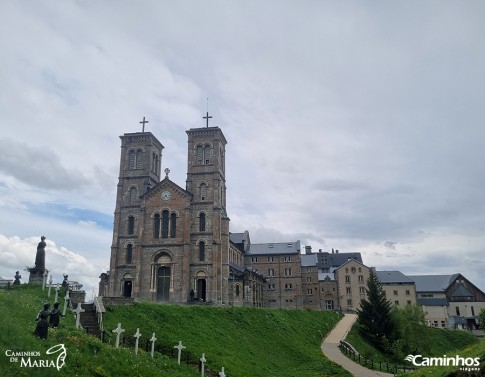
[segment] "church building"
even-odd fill
[[[104,274],[105,286],[100,294],[113,297],[131,297],[138,301],[148,301],[166,303],[210,302],[218,304],[261,306],[262,289],[264,280],[262,275],[244,267],[244,249],[230,240],[229,225],[230,220],[226,211],[225,149],[227,142],[221,129],[207,126],[186,131],[188,139],[186,186],[182,187],[170,180],[168,168],[161,172],[163,144],[150,132],[125,133],[121,138],[121,153],[119,179],[117,191],[109,274]]]

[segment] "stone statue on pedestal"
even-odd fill
[[[29,284],[42,285],[44,277],[44,272],[46,271],[45,264],[45,256],[46,252],[45,251],[46,243],[45,241],[46,237],[42,235],[41,240],[37,247],[37,251],[35,261],[35,267],[28,267],[27,269],[30,273],[29,280]]]

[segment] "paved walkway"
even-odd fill
[[[328,335],[324,340],[321,346],[322,351],[327,358],[338,364],[355,376],[362,377],[393,377],[393,374],[371,370],[364,367],[348,358],[348,357],[341,353],[339,346],[339,342],[344,339],[357,318],[357,314],[345,314],[345,316]]]

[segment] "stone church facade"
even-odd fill
[[[262,306],[262,288],[264,281],[262,275],[244,267],[244,250],[230,240],[229,221],[226,210],[225,149],[227,143],[223,133],[219,127],[206,127],[186,130],[188,138],[188,158],[186,188],[181,187],[170,180],[168,168],[161,174],[161,165],[163,146],[151,132],[128,133],[121,136],[121,155],[109,273],[102,275],[103,285],[103,295],[114,297],[132,297],[137,300],[165,303],[183,303],[199,301],[221,304]]]

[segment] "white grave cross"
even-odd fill
[[[81,303],[78,303],[77,307],[74,311],[75,314],[76,312],[76,328],[79,328],[80,324],[80,314],[86,311],[81,307]]]
[[[54,302],[57,302],[58,300],[58,293],[60,289],[59,284],[58,282],[55,289],[55,298]]]
[[[49,298],[50,296],[52,283],[53,281],[52,276],[51,274],[49,281],[48,296]]]
[[[224,368],[223,366],[220,373],[219,371],[219,376],[222,377],[226,377]]]
[[[139,339],[141,335],[140,331],[139,333],[139,328],[137,328],[136,334],[133,336],[136,338],[135,347],[135,355],[139,354],[138,353]]]
[[[154,347],[155,341],[158,339],[155,337],[155,333],[153,333],[151,338],[150,341],[152,342],[151,351],[151,356],[153,359],[154,355]]]
[[[64,300],[65,300],[62,314],[64,317],[66,313],[67,303],[70,298],[69,296],[69,292],[67,289],[66,293],[66,297],[65,295]]]
[[[174,348],[178,349],[178,365],[182,364],[181,363],[181,354],[182,350],[186,348],[187,347],[183,346],[181,341],[178,342],[180,343],[176,346],[174,346]]]
[[[205,353],[203,353],[201,359],[200,357],[201,367],[201,376],[204,377],[205,367],[205,362],[207,361],[205,357]]]
[[[121,328],[121,323],[118,323],[118,325],[116,329],[112,331],[115,332],[117,334],[116,337],[116,339],[115,348],[119,348],[119,341],[121,333],[125,331],[126,330]]]
[[[47,279],[48,273],[48,272],[46,269],[43,275],[43,283],[42,290],[44,291]]]

